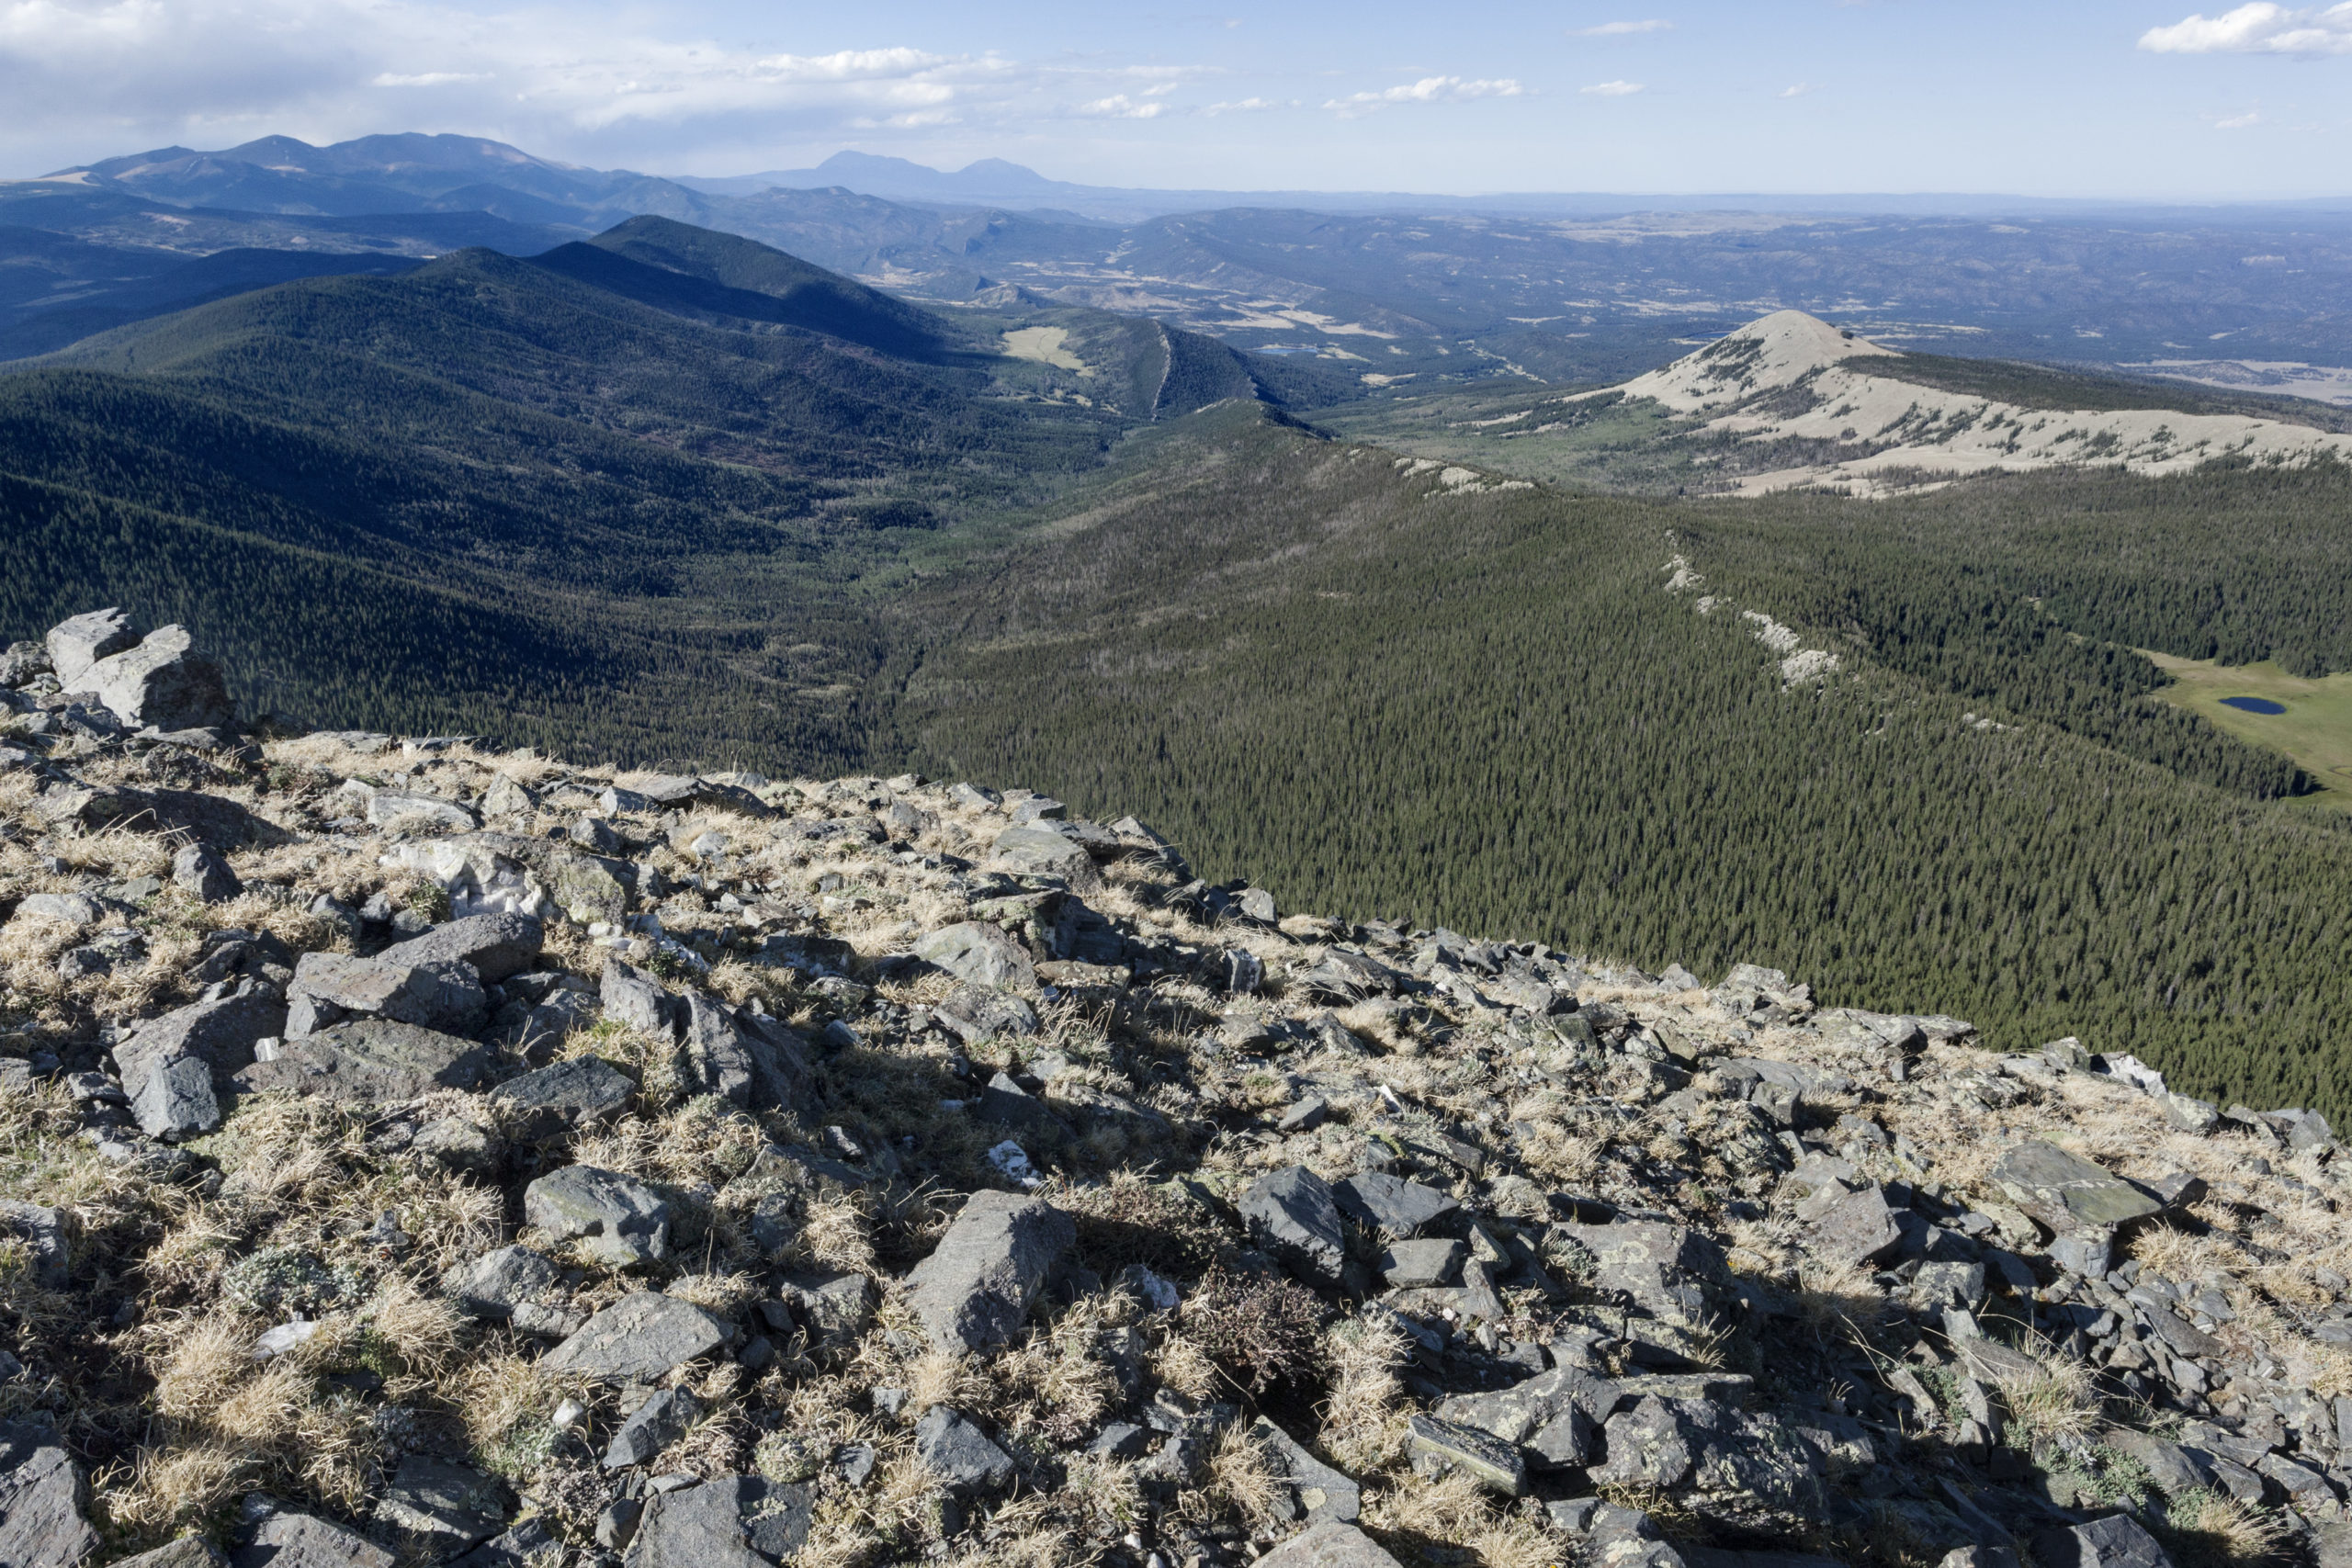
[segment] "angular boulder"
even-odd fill
[[[471,1042],[417,1026],[372,1019],[338,1024],[306,1038],[284,1042],[270,1061],[254,1063],[232,1074],[232,1085],[241,1094],[287,1090],[342,1102],[385,1103],[414,1100],[435,1089],[477,1089],[489,1069],[490,1052]]]
[[[616,1470],[646,1463],[684,1435],[702,1413],[702,1404],[688,1389],[666,1389],[657,1392],[627,1418],[612,1438],[601,1461],[604,1469]]]
[[[0,1562],[11,1568],[72,1568],[96,1549],[99,1537],[84,1517],[85,1484],[75,1464],[61,1442],[52,1421],[43,1417],[0,1422]]]
[[[1503,1441],[1530,1448],[1554,1466],[1582,1466],[1595,1458],[1602,1427],[1618,1405],[1623,1395],[1617,1383],[1577,1368],[1561,1367],[1498,1392],[1452,1395],[1437,1403],[1432,1413],[1442,1419],[1483,1430]]]
[[[574,1372],[605,1382],[650,1382],[686,1362],[707,1355],[725,1345],[732,1335],[729,1325],[702,1309],[679,1299],[650,1292],[632,1292],[594,1315],[538,1363],[548,1371]]]
[[[374,1516],[380,1524],[439,1557],[464,1551],[501,1532],[514,1511],[515,1496],[502,1480],[480,1471],[414,1454],[402,1459],[386,1486]]]
[[[1880,1188],[1873,1184],[1834,1201],[1814,1220],[1804,1250],[1835,1264],[1851,1267],[1876,1264],[1894,1253],[1902,1243],[1902,1231]]]
[[[1098,891],[1104,884],[1101,874],[1086,848],[1049,828],[1024,825],[1008,828],[996,838],[983,869],[1014,875],[1057,877],[1076,892]]]
[[[2126,1515],[2116,1514],[2086,1523],[2046,1531],[2037,1536],[2032,1542],[2033,1554],[2041,1568],[2174,1568],[2169,1556],[2145,1529]]]
[[[44,638],[51,666],[63,692],[73,693],[91,689],[81,678],[96,662],[137,647],[140,639],[127,613],[114,606],[74,616],[51,628]]]
[[[1003,1343],[1018,1329],[1055,1263],[1075,1240],[1075,1221],[1046,1201],[990,1190],[974,1193],[931,1255],[908,1273],[909,1303],[936,1348],[952,1355],[980,1350]]]
[[[2093,1163],[2048,1143],[2031,1140],[2013,1145],[2002,1154],[1991,1171],[1992,1179],[2018,1208],[2056,1233],[2119,1226],[2159,1213],[2163,1205],[2156,1198]]]
[[[476,1317],[503,1320],[511,1316],[516,1306],[531,1301],[560,1280],[561,1271],[545,1256],[516,1244],[494,1250],[469,1263],[454,1265],[440,1280],[444,1291],[461,1310]]]
[[[1563,1223],[1551,1226],[1548,1235],[1570,1242],[1592,1257],[1591,1283],[1599,1291],[1622,1294],[1635,1306],[1670,1324],[1694,1327],[1709,1316],[1702,1280],[1719,1272],[1723,1256],[1713,1243],[1684,1227],[1665,1223],[1620,1221],[1602,1224]]]
[[[191,844],[183,847],[174,855],[173,882],[205,904],[217,903],[234,897],[243,891],[242,884],[220,853],[204,844]]]
[[[1032,989],[1037,985],[1034,962],[1028,951],[1000,926],[983,921],[966,921],[927,934],[915,944],[914,954],[965,983],[989,987]]]
[[[725,1476],[673,1491],[656,1494],[649,1500],[623,1561],[624,1568],[773,1568],[768,1560],[754,1551],[748,1540],[742,1513],[743,1483],[750,1478]]]
[[[209,1066],[194,1056],[174,1056],[148,1067],[131,1101],[131,1112],[146,1135],[169,1143],[216,1131],[221,1123],[222,1113]]]
[[[44,1289],[59,1290],[68,1282],[71,1260],[71,1236],[67,1214],[58,1209],[15,1199],[0,1199],[0,1235],[16,1242],[24,1248],[28,1269],[34,1281]]]
[[[589,1253],[613,1268],[627,1269],[662,1261],[669,1256],[672,1212],[668,1201],[651,1187],[633,1177],[597,1168],[573,1164],[529,1183],[524,1197],[524,1220],[560,1240],[579,1239]]]
[[[513,911],[495,911],[471,915],[444,922],[418,936],[390,946],[377,955],[379,960],[398,964],[422,965],[458,961],[470,965],[482,984],[497,984],[529,968],[543,949],[545,937],[543,922],[529,915]]]
[[[480,1030],[487,1017],[488,1000],[478,975],[466,964],[445,959],[412,964],[381,956],[365,958],[314,951],[300,956],[289,990],[288,1032],[300,1038],[353,1016],[374,1018],[451,1034],[469,1034]]]
[[[279,1511],[268,1515],[254,1529],[250,1539],[229,1553],[230,1568],[394,1568],[397,1561],[392,1553],[342,1527],[310,1514]]]
[[[600,1001],[606,1018],[628,1028],[656,1035],[673,1035],[683,1010],[682,1004],[651,975],[616,959],[608,959],[601,975]]]
[[[490,1093],[512,1135],[527,1142],[547,1142],[616,1118],[637,1093],[637,1085],[613,1065],[597,1056],[571,1058],[519,1076],[494,1088]]]
[[[1387,1174],[1374,1172],[1346,1178],[1331,1187],[1334,1201],[1345,1214],[1393,1239],[1405,1239],[1459,1206],[1454,1199],[1441,1190]]]
[[[1258,1560],[1258,1568],[1402,1568],[1397,1560],[1353,1523],[1334,1520],[1317,1524]]]
[[[98,660],[79,673],[74,689],[95,692],[102,705],[127,724],[168,731],[221,727],[230,724],[235,716],[219,664],[195,651],[193,637],[185,628],[173,624],[150,634],[135,647]]]
[[[148,1073],[171,1059],[186,1056],[204,1062],[218,1084],[254,1061],[255,1045],[261,1039],[283,1035],[288,1013],[281,994],[265,982],[248,979],[229,994],[185,1006],[142,1023],[113,1047],[125,1092],[136,1100]]]
[[[914,1428],[915,1450],[926,1466],[956,1491],[968,1493],[995,1492],[1011,1483],[1016,1471],[1011,1456],[966,1416],[947,1404],[936,1404],[928,1409]]]
[[[1260,1178],[1243,1191],[1237,1206],[1253,1238],[1310,1282],[1337,1287],[1346,1260],[1345,1235],[1332,1189],[1306,1166],[1292,1166]]]

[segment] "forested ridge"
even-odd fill
[[[2339,958],[2352,928],[2352,836],[2336,820],[2197,782],[2131,752],[2159,750],[2177,716],[2133,705],[2118,745],[2026,713],[1993,731],[1962,722],[1984,703],[1847,646],[1849,673],[1825,686],[1787,688],[1744,622],[1663,591],[1670,554],[1711,566],[1737,510],[1523,492],[1460,497],[1399,479],[1385,455],[1233,430],[1093,508],[1092,524],[958,590],[956,634],[909,682],[899,722],[930,766],[1053,789],[1081,810],[1124,804],[1180,840],[1212,874],[1256,876],[1301,907],[1489,930],[1658,965],[1766,962],[1875,1007],[1962,1014],[2013,1050],[2068,1032],[2155,1063],[2194,1093],[2352,1106],[2352,1068],[2332,1032],[2352,998]],[[1790,619],[1789,606],[1737,591],[1737,550],[1720,548],[1730,567],[1708,587]]]

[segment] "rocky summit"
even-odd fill
[[[1144,822],[1081,819],[1052,797],[916,776],[819,781],[580,767],[464,738],[242,729],[189,636],[98,610],[0,657],[0,1566],[755,1568],[762,1564],[1599,1564],[1608,1568],[2144,1568],[2352,1561],[2352,1256],[2346,1160],[2320,1115],[2203,1104],[2092,1042],[1987,1041],[1959,1019],[1870,1010],[1747,964],[1709,977],[1399,923],[1288,912],[1265,888],[1205,883]]]

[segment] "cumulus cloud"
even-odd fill
[[[1159,101],[1136,102],[1125,94],[1116,94],[1079,106],[1073,112],[1082,118],[1144,119],[1158,118],[1168,110],[1168,104]]]
[[[2266,53],[2311,56],[2352,54],[2352,0],[2322,8],[2292,9],[2267,0],[2258,0],[2211,17],[2197,13],[2176,24],[2151,28],[2137,40],[2141,51],[2166,53]]]
[[[1582,28],[1571,29],[1569,36],[1600,38],[1631,36],[1675,30],[1675,24],[1669,20],[1653,19],[1613,21]]]
[[[469,10],[450,0],[0,0],[0,173],[26,174],[147,145],[221,147],[276,131],[315,141],[425,126],[488,136],[581,161],[636,162],[710,146],[821,145],[854,130],[965,126],[982,130],[1060,118],[1073,102],[1100,116],[1148,119],[1160,111],[1159,85],[1182,72],[933,51],[885,38],[871,47],[807,54],[773,52],[664,29],[651,11],[617,14],[575,8]]]
[[[1815,85],[1807,83],[1799,83],[1783,89],[1778,96],[1785,100],[1804,96],[1815,90]]]
[[[1297,100],[1281,100],[1254,96],[1242,100],[1222,101],[1205,106],[1201,111],[1204,115],[1216,116],[1231,113],[1262,112],[1300,107]]]
[[[2220,118],[2214,122],[2215,129],[2222,130],[2233,130],[2251,128],[2261,123],[2262,118],[2258,111],[2249,111],[2239,115]]]
[[[1399,105],[1467,101],[1480,98],[1521,96],[1529,91],[1516,79],[1467,79],[1455,75],[1436,75],[1375,92],[1369,91],[1327,101],[1323,107],[1349,118]]]
[[[1645,85],[1623,80],[1613,80],[1586,86],[1578,90],[1582,95],[1612,97],[1625,96],[1642,93],[1645,88]]]

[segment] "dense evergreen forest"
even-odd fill
[[[829,773],[909,766],[1049,790],[1083,811],[1137,811],[1182,843],[1206,873],[1262,882],[1291,906],[1510,934],[1645,964],[1776,964],[1845,1002],[1971,1016],[2005,1049],[2074,1032],[2218,1098],[2352,1111],[2352,1060],[2334,1032],[2352,1011],[2352,818],[2313,809],[2295,765],[2165,705],[2143,649],[2313,671],[2352,669],[2352,473],[2215,468],[2165,480],[2084,471],[1985,479],[1883,502],[1791,495],[1741,502],[1450,487],[1371,445],[1324,438],[1262,401],[1312,397],[1313,379],[1141,321],[1064,314],[1091,368],[1054,372],[983,353],[996,333],[1040,319],[918,311],[760,247],[650,224],[540,265],[472,252],[395,277],[308,280],[162,320],[0,379],[0,634],[20,637],[98,602],[189,625],[224,657],[247,707],[329,724],[475,733],[580,757]],[[1828,682],[1788,687],[1749,623],[1664,586],[1679,555],[1733,608],[1765,611],[1843,660]]]
[[[2190,764],[2233,755],[2211,732],[2143,701],[2119,705],[2098,734],[2063,700],[2138,660],[2087,659],[2064,636],[1996,649],[1978,665],[2012,698],[2003,730],[1962,724],[1987,701],[1934,660],[1879,658],[1872,633],[1848,642],[1842,677],[1789,690],[1745,622],[1664,592],[1666,560],[1684,554],[1734,601],[1834,633],[1848,589],[1871,585],[1947,615],[1939,636],[1964,646],[1973,631],[1943,562],[1856,543],[1875,577],[1818,582],[1813,600],[1771,596],[1813,570],[1778,547],[1868,526],[1957,538],[1980,521],[1954,494],[1878,505],[1793,498],[1761,510],[1521,492],[1448,496],[1432,479],[1402,480],[1385,453],[1305,441],[1236,415],[1090,503],[1085,525],[949,592],[956,631],[909,679],[896,716],[906,743],[936,769],[1055,790],[1081,809],[1134,809],[1184,843],[1211,874],[1257,876],[1297,907],[1479,929],[1703,973],[1739,959],[1783,966],[1839,998],[1971,1017],[2007,1050],[2069,1033],[2156,1063],[2188,1090],[2251,1102],[2352,1107],[2352,1064],[2335,1037],[2352,996],[2340,957],[2352,932],[2352,834],[2339,818],[2259,800],[2265,783],[2230,772],[2196,783],[2154,760],[2187,732]],[[2346,491],[2313,481],[2312,526],[2346,531]],[[1983,503],[2062,513],[2067,479]],[[2298,601],[2262,591],[2245,592],[2281,628]],[[2137,517],[2120,479],[2098,499],[2112,514]]]

